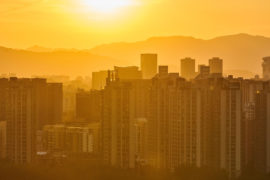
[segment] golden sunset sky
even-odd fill
[[[270,0],[161,0],[0,0],[0,46],[16,48],[26,48],[30,46],[37,45],[55,48],[59,47],[68,48],[90,48],[96,45],[107,43],[122,41],[137,41],[146,39],[153,36],[169,36],[174,35],[193,36],[199,38],[207,39],[222,35],[238,33],[247,33],[255,35],[259,35],[270,36]]]

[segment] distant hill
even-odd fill
[[[262,57],[270,56],[270,38],[259,36],[254,36],[246,34],[237,34],[235,35],[223,36],[208,40],[197,39],[192,37],[175,36],[169,37],[154,37],[145,41],[130,43],[115,43],[98,46],[88,51],[94,54],[102,55],[127,61],[131,63],[138,63],[139,54],[144,53],[158,53],[159,57],[159,64],[170,64],[170,71],[180,71],[180,64],[179,60],[184,57],[191,57],[196,59],[198,64],[207,64],[210,57],[221,57],[224,61],[224,68],[226,73],[233,73],[239,76],[239,75],[249,77],[255,74],[261,74],[261,69]]]
[[[95,55],[88,52],[84,52],[80,51],[76,52],[70,51],[64,51],[42,52],[34,52],[26,50],[20,50],[0,47],[0,74],[6,74],[13,73],[21,76],[42,75],[46,74],[51,75],[69,75],[73,76],[82,75],[91,75],[91,71],[97,71],[101,69],[107,69],[111,68],[115,64],[120,64],[122,63],[109,57],[104,57],[99,55]]]
[[[51,52],[55,50],[52,48],[46,48],[41,46],[35,45],[33,46],[26,49],[26,50],[34,52]]]
[[[169,65],[171,71],[175,71],[179,72],[180,66],[179,59],[186,57],[191,57],[196,59],[198,64],[207,64],[210,57],[221,57],[224,61],[225,74],[233,74],[237,76],[251,77],[257,74],[261,74],[261,69],[262,57],[270,56],[270,38],[259,36],[254,36],[246,34],[237,34],[235,35],[223,36],[208,40],[198,39],[191,37],[178,36],[164,37],[155,37],[142,41],[129,43],[123,42],[101,45],[88,50],[66,49],[56,49],[46,48],[39,46],[34,46],[25,50],[20,50],[0,47],[0,73],[13,73],[25,75],[56,74],[65,74],[74,76],[77,75],[90,75],[92,71],[108,69],[114,66],[140,65],[140,53],[157,53],[159,57],[159,64],[165,65]]]
[[[73,52],[77,52],[82,51],[74,48],[70,49],[60,48],[53,49],[55,48],[48,48],[36,45],[33,46],[26,49],[27,51],[38,52],[51,52],[64,51]]]

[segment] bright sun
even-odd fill
[[[134,2],[134,0],[83,0],[83,4],[86,6],[89,6],[90,9],[99,13],[110,13],[115,12],[120,9],[125,7],[128,6],[132,5]]]

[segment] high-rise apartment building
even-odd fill
[[[60,83],[47,83],[47,93],[48,105],[47,103],[48,111],[48,120],[44,123],[45,125],[61,123],[62,122],[63,106],[63,85]]]
[[[92,139],[93,149],[92,153],[101,155],[101,122],[94,122],[96,123],[91,123],[87,126],[92,135]]]
[[[92,89],[95,90],[100,90],[104,88],[106,84],[106,80],[108,73],[107,71],[100,71],[98,72],[93,72],[92,75]]]
[[[69,86],[63,86],[63,120],[66,121],[71,121],[75,118],[76,106],[76,96],[77,88],[73,86],[67,85]]]
[[[269,80],[270,78],[270,57],[265,57],[264,56],[262,65],[263,71],[263,77],[265,80]]]
[[[8,113],[7,121],[7,158],[15,163],[29,163],[34,161],[36,152],[35,147],[35,141],[36,133],[38,122],[38,118],[41,113],[38,110],[40,104],[35,104],[38,100],[35,94],[35,88],[37,84],[41,83],[42,86],[46,83],[43,80],[35,79],[33,83],[31,79],[24,79],[10,78],[9,87],[9,95],[7,101],[7,115]]]
[[[115,70],[110,72],[114,72],[112,74],[112,76],[116,76],[113,78],[117,79],[116,78],[123,80],[142,79],[142,71],[139,70],[139,67],[135,66],[121,67],[115,66],[114,69]],[[108,71],[102,71],[98,72],[93,72],[92,75],[92,89],[95,90],[103,90],[106,85],[106,80],[108,76]]]
[[[210,74],[216,74],[222,76],[223,72],[223,60],[217,57],[214,57],[209,60]]]
[[[102,95],[101,91],[94,90],[88,91],[82,90],[78,90],[76,94],[76,117],[77,121],[82,121],[90,123],[96,122],[100,122],[101,120],[101,113],[102,99]]]
[[[34,103],[35,107],[33,110],[35,115],[38,120],[36,123],[36,126],[38,130],[42,130],[42,129],[44,125],[60,123],[62,121],[63,105],[63,88],[61,83],[48,83],[47,84],[46,79],[42,79],[37,78],[33,79],[30,79],[32,88],[31,93],[34,98],[33,99],[33,105]]]
[[[256,155],[254,153],[254,146],[256,141],[254,132],[255,133],[256,132],[254,124],[256,123],[255,114],[255,104],[257,93],[263,89],[263,81],[256,79],[246,79],[238,78],[236,79],[229,75],[228,79],[232,80],[230,81],[235,81],[240,83],[241,88],[242,104],[242,112],[243,116],[241,124],[241,169],[243,170],[250,169],[254,167],[254,159],[256,159]]]
[[[7,110],[7,104],[8,92],[7,90],[9,82],[8,79],[2,78],[0,78],[0,159],[2,159],[6,158],[6,130]]]
[[[189,58],[183,58],[185,59],[181,59],[181,76],[186,79],[189,80],[195,78],[196,75],[195,70],[195,59]]]
[[[107,82],[107,84],[103,92],[102,125],[101,123],[102,133],[102,151],[104,163],[110,165],[117,167],[126,168],[134,168],[136,165],[137,154],[136,153],[136,119],[141,118],[145,118],[147,111],[147,95],[146,95],[150,81],[148,80],[128,80],[114,79],[109,76]]]
[[[255,121],[253,124],[254,130],[253,135],[255,140],[253,149],[254,151],[253,167],[259,172],[268,173],[270,172],[270,87],[269,82],[265,82],[264,85],[263,90],[257,92],[255,102]]]
[[[5,103],[1,105],[1,111],[4,111],[0,119],[6,121],[6,155],[9,160],[15,163],[29,163],[34,161],[36,156],[36,131],[41,129],[44,125],[61,121],[62,109],[62,88],[61,84],[48,84],[45,79],[20,79],[13,77],[9,79],[0,79],[0,88],[3,94],[0,101]]]
[[[145,79],[150,79],[154,77],[157,73],[157,54],[141,54],[141,64],[142,78]]]
[[[159,75],[152,79],[152,85],[150,89],[150,98],[148,124],[148,146],[148,160],[152,166],[159,168],[174,169],[182,165],[196,166],[198,167],[207,166],[216,169],[223,169],[227,171],[231,177],[235,177],[239,175],[241,171],[241,135],[242,105],[242,95],[240,89],[240,83],[222,78],[211,78],[213,77],[200,78],[192,82],[188,82],[178,76],[178,74],[171,73],[161,76]]]
[[[197,74],[196,78],[207,78],[210,74],[210,67],[205,65],[199,65],[198,68],[198,76]]]
[[[6,137],[7,139],[6,134],[6,121],[0,121],[0,159],[5,159],[6,157]]]
[[[88,127],[66,127],[65,138],[65,151],[66,151],[73,154],[90,153],[94,152],[93,151],[93,138],[92,133]]]
[[[201,119],[200,117],[201,124],[201,158],[202,165],[214,168],[223,169],[227,171],[231,177],[235,177],[241,174],[241,130],[242,108],[242,98],[240,86],[240,83],[232,80],[228,80],[221,78],[209,78],[198,80],[196,83],[201,90]]]
[[[138,118],[136,119],[135,130],[136,137],[135,144],[135,150],[136,162],[135,167],[138,168],[143,166],[147,164],[147,160],[148,140],[147,142],[148,138],[147,123],[148,123],[147,118]]]
[[[205,71],[200,71],[203,76],[193,81],[187,81],[180,77],[178,73],[168,73],[168,66],[159,66],[159,72],[155,77],[148,81],[142,80],[129,80],[113,79],[117,76],[109,76],[106,87],[103,92],[102,111],[102,123],[101,127],[102,135],[102,147],[103,159],[107,164],[119,167],[135,167],[146,163],[147,164],[157,168],[174,169],[178,167],[186,165],[199,167],[206,166],[216,169],[225,169],[231,177],[235,177],[239,175],[241,171],[241,152],[242,144],[241,140],[242,100],[243,95],[241,89],[241,84],[242,80],[209,75],[209,67],[205,67]]]
[[[255,101],[254,103],[250,103],[245,105],[243,112],[243,116],[241,132],[242,149],[241,156],[241,160],[242,160],[241,164],[241,168],[244,169],[249,169],[253,167],[254,165],[254,160],[256,156],[254,153],[254,147],[256,140],[254,134],[255,136],[255,131],[254,124],[256,123],[255,120]]]
[[[66,129],[65,125],[61,125],[47,125],[43,127],[43,133],[42,138],[44,142],[44,149],[47,153],[51,154],[55,152],[64,152],[65,150],[65,137]]]
[[[47,153],[53,156],[54,153],[61,153],[64,155],[77,155],[85,153],[91,153],[94,151],[93,136],[92,129],[87,126],[78,126],[58,125],[48,125],[43,127],[43,138],[45,143],[44,146]]]
[[[168,74],[168,66],[166,66],[162,65],[164,66],[159,66],[158,69],[158,76],[167,76]]]
[[[114,69],[114,74],[116,79],[126,80],[141,79],[142,79],[142,73],[137,66],[120,67],[115,66]]]
[[[200,110],[200,100],[199,91],[192,88],[190,83],[187,82],[176,73],[170,73],[166,75],[159,75],[152,79],[152,85],[150,89],[149,115],[148,120],[148,160],[151,165],[157,168],[174,169],[183,165],[200,166],[200,144],[199,140],[200,130],[199,124]]]

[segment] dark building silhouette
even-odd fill
[[[0,121],[5,121],[6,119],[7,114],[6,107],[7,109],[6,102],[8,97],[8,93],[7,89],[9,85],[9,83],[8,79],[6,79],[2,78],[1,80],[0,78],[0,92],[1,96],[0,97]]]
[[[82,121],[90,123],[96,122],[100,122],[101,120],[101,113],[102,99],[102,95],[101,91],[94,90],[88,91],[82,90],[78,90],[78,91],[76,94],[76,117],[77,121]]]
[[[109,75],[107,80],[107,84],[103,92],[103,99],[101,131],[102,135],[102,151],[104,163],[110,165],[117,167],[126,168],[135,168],[138,157],[143,158],[139,152],[136,152],[137,136],[138,124],[138,120],[143,119],[147,116],[147,109],[148,87],[150,84],[150,80],[128,80],[114,79],[109,71]]]
[[[47,99],[48,105],[47,103],[48,108],[47,110],[48,120],[43,124],[47,125],[50,125],[60,123],[62,122],[63,104],[63,87],[61,83],[47,83]]]
[[[242,161],[242,169],[250,169],[254,167],[254,161],[256,158],[256,154],[254,154],[255,142],[256,140],[254,134],[256,132],[254,126],[256,122],[255,119],[255,103],[257,92],[261,91],[263,88],[263,81],[259,80],[242,80],[241,83],[242,98],[243,108],[243,114],[241,134],[242,144],[242,151],[241,155]]]
[[[109,72],[106,86],[102,93],[102,119],[101,123],[102,141],[102,149],[103,159],[106,164],[112,165],[117,167],[132,168],[143,162],[155,168],[163,168],[172,170],[181,166],[210,167],[214,169],[224,169],[228,173],[230,177],[235,177],[240,175],[241,171],[242,155],[241,157],[242,145],[241,139],[243,94],[241,87],[243,79],[236,79],[232,77],[226,78],[209,74],[209,66],[201,66],[207,70],[200,70],[202,76],[191,81],[188,81],[180,77],[178,73],[168,73],[168,66],[159,66],[159,72],[155,77],[147,81],[139,79],[137,80],[122,80],[116,77],[115,73]],[[142,133],[147,137],[141,138]]]
[[[262,65],[263,71],[263,77],[265,80],[269,80],[270,78],[270,57],[265,57],[264,56]]]
[[[242,117],[241,108],[242,108],[240,83],[233,79],[215,78],[210,77],[210,78],[198,80],[197,84],[201,91],[201,113],[200,117],[201,129],[201,158],[202,165],[214,168],[225,169],[231,177],[235,177],[241,174],[241,121]]]
[[[241,172],[241,104],[241,98],[240,83],[230,79],[208,77],[189,82],[179,77],[178,73],[170,73],[166,75],[158,74],[152,81],[152,85],[150,89],[149,119],[148,124],[149,143],[148,161],[155,167],[173,169],[185,165],[201,167],[206,166],[215,169],[223,169],[227,171],[231,177],[238,176]]]
[[[1,90],[5,96],[1,97],[1,101],[6,103],[2,106],[3,116],[0,118],[6,122],[6,153],[8,159],[15,163],[29,163],[35,161],[36,151],[36,131],[41,129],[45,124],[54,124],[61,121],[62,109],[62,88],[61,84],[47,84],[45,79],[20,79],[13,77],[9,79],[1,79],[0,84]]]
[[[159,68],[158,72],[158,76],[164,76],[168,75],[168,66],[160,66],[157,68]]]
[[[269,173],[270,171],[270,87],[269,82],[265,82],[262,90],[257,92],[255,100],[255,120],[253,124],[254,128],[254,133],[253,135],[255,140],[254,143],[254,155],[253,166],[256,170],[264,173],[265,172]]]
[[[0,159],[5,159],[6,157],[6,138],[7,140],[6,135],[7,135],[6,130],[6,121],[0,121]]]
[[[205,65],[199,65],[198,68],[198,74],[196,78],[205,78],[209,77],[210,73],[210,67]]]
[[[156,62],[157,56],[153,54],[141,54],[141,72],[137,66],[123,67],[115,67],[113,71],[103,72],[102,83],[106,75],[106,85],[91,91],[78,90],[76,96],[76,121],[58,125],[62,120],[63,103],[62,84],[52,83],[47,83],[45,79],[20,79],[16,78],[0,79],[0,158],[5,157],[16,163],[30,163],[35,160],[36,152],[36,137],[45,135],[45,149],[49,152],[57,152],[63,155],[65,151],[72,154],[89,153],[100,154],[104,164],[120,168],[141,168],[148,166],[172,171],[182,166],[195,167],[208,167],[214,170],[224,170],[230,178],[238,177],[245,169],[252,169],[257,172],[270,173],[270,84],[267,80],[268,74],[269,58],[264,58],[263,66],[264,70],[264,79],[251,79],[235,78],[231,75],[223,78],[223,60],[219,58],[213,58],[209,60],[209,66],[200,65],[196,74],[195,69],[195,60],[188,58],[182,60],[183,73],[181,77],[176,73],[169,73],[168,66],[159,66],[156,75]]]
[[[199,153],[198,147],[200,147],[198,139],[199,128],[197,122],[199,115],[199,97],[196,89],[193,89],[191,83],[182,78],[176,73],[163,74],[162,72],[152,79],[152,84],[150,89],[148,127],[148,143],[149,147],[148,154],[148,161],[152,166],[157,168],[174,169],[183,165],[196,166],[200,166]]]

